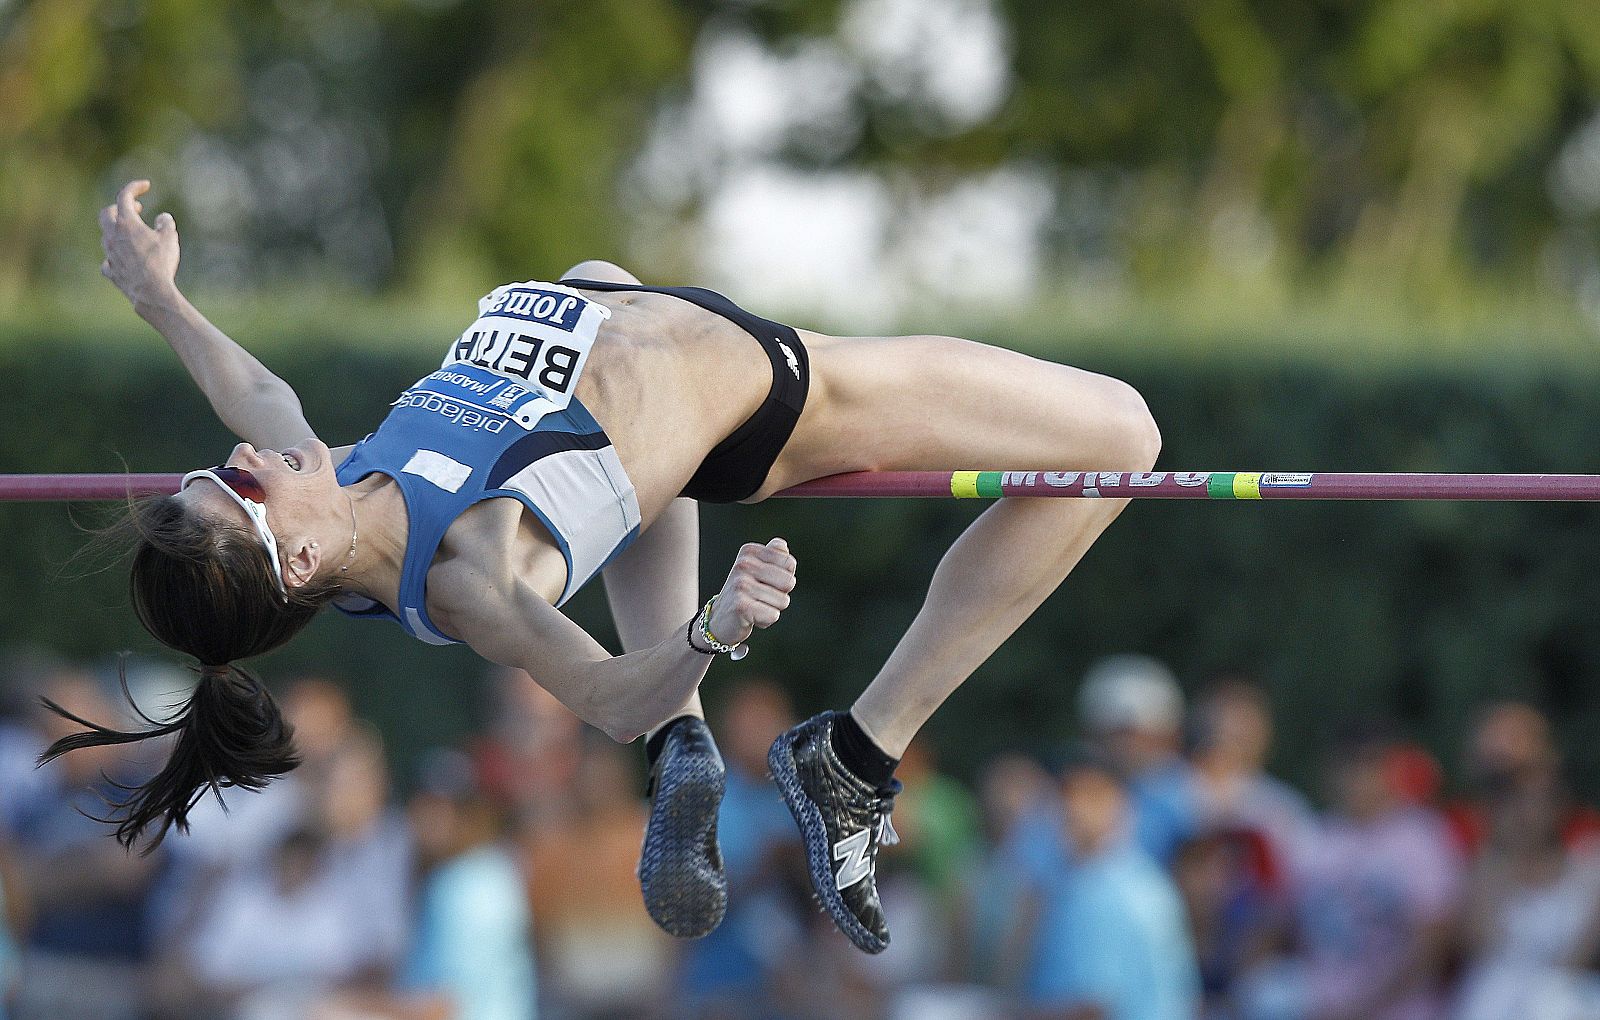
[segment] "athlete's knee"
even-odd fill
[[[1152,469],[1160,452],[1162,441],[1160,430],[1143,396],[1132,386],[1119,380],[1109,380],[1112,384],[1111,401],[1115,432],[1118,437],[1117,449],[1114,455],[1121,462],[1108,465],[1114,469],[1144,472]]]
[[[599,282],[633,284],[641,283],[638,278],[614,263],[598,259],[589,259],[575,265],[562,274],[563,279],[591,280]]]

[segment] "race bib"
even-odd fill
[[[570,403],[601,323],[611,315],[609,309],[582,296],[578,291],[555,283],[525,282],[501,286],[479,301],[479,317],[463,332],[441,364],[441,369],[465,364],[503,376],[541,399],[525,403],[517,417],[525,429],[533,426],[525,419],[565,408]]]

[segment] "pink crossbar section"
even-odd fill
[[[1231,472],[1000,472],[1000,493],[1007,496],[1250,500],[1464,500],[1487,501],[1600,501],[1600,475],[1534,474],[1342,473],[1264,473],[1254,478],[1250,496],[1233,492]],[[951,497],[950,473],[884,472],[843,474],[809,482],[776,494],[780,497]],[[1228,483],[1217,490],[1218,479]]]
[[[1130,498],[1251,500],[1465,500],[1488,501],[1600,501],[1600,475],[1546,474],[1288,473],[1252,475],[1258,496],[1234,494],[1231,485],[1218,483],[1236,476],[1232,473],[1210,472],[996,472],[1002,495],[1071,498]],[[126,499],[130,495],[176,492],[181,475],[171,474],[0,474],[0,501],[101,501]],[[951,498],[951,472],[870,472],[837,475],[805,483],[776,494],[784,498]]]
[[[176,492],[182,475],[173,474],[0,474],[0,501],[102,501],[123,500],[131,496]]]

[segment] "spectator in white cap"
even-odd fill
[[[1183,695],[1173,672],[1161,661],[1143,654],[1119,654],[1103,658],[1090,665],[1079,691],[1079,709],[1083,727],[1126,775],[1134,816],[1134,836],[1142,848],[1160,863],[1169,864],[1178,845],[1197,828],[1198,807],[1190,769],[1180,753],[1184,711]]]

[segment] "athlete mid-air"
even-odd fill
[[[295,765],[289,733],[264,687],[234,663],[284,644],[327,603],[354,615],[391,618],[424,643],[464,642],[489,661],[523,668],[584,720],[621,742],[647,736],[652,804],[639,871],[648,912],[668,932],[692,938],[717,926],[728,896],[715,836],[724,772],[696,693],[710,661],[777,622],[796,586],[796,557],[781,538],[742,547],[721,590],[703,603],[697,587],[697,501],[754,502],[803,481],[846,471],[951,469],[1003,463],[1008,469],[1149,471],[1160,437],[1142,398],[1124,382],[950,336],[833,337],[758,318],[704,288],[646,286],[610,262],[583,261],[553,283],[507,283],[480,300],[475,320],[445,345],[444,363],[405,391],[376,431],[354,445],[331,449],[316,437],[293,390],[198,312],[176,288],[179,236],[170,213],[142,220],[145,181],[131,182],[101,213],[105,274],[173,348],[224,424],[242,440],[220,466],[189,473],[177,495],[147,497],[133,504],[132,602],[141,622],[159,641],[198,659],[202,679],[178,716],[153,730],[125,732],[93,724],[47,751],[176,734],[168,764],[121,805],[119,839],[159,841],[209,789],[261,786]],[[926,719],[1057,587],[1126,501],[1002,499],[981,515],[943,557],[917,618],[850,710],[818,715],[777,738],[769,757],[774,779],[801,828],[816,894],[842,930],[864,951],[881,952],[889,940],[873,869],[889,827],[898,758]],[[612,655],[559,610],[597,572],[602,578],[626,654]]]

